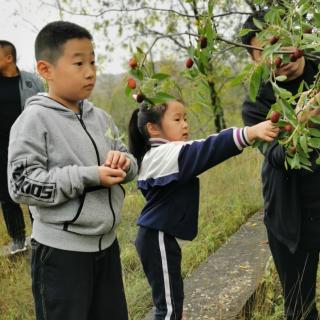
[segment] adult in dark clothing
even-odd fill
[[[320,167],[315,164],[316,154],[311,154],[312,172],[303,169],[299,170],[286,170],[284,166],[285,160],[285,148],[274,141],[269,146],[263,153],[265,157],[262,169],[262,175],[264,206],[264,220],[267,230],[269,244],[284,293],[286,320],[297,320],[302,318],[306,320],[315,320],[319,318],[315,302],[316,277],[319,259],[320,239]],[[290,63],[278,69],[278,75],[286,75],[288,79],[284,82],[278,82],[279,86],[295,94],[296,94],[303,79],[309,85],[313,83],[318,72],[318,63],[302,58]],[[261,85],[256,101],[252,102],[248,99],[244,101],[242,114],[245,125],[253,125],[265,120],[271,106],[275,102],[275,98],[271,83],[266,83]],[[254,30],[242,38],[244,44],[260,46]],[[262,52],[255,50],[249,50],[251,56],[254,61],[259,61]],[[245,29],[256,29],[251,16],[244,24]],[[254,17],[262,20],[263,14]]]
[[[19,205],[13,202],[8,192],[7,173],[7,168],[8,148],[10,128],[22,111],[25,102],[27,98],[34,95],[39,92],[44,91],[44,87],[42,81],[35,75],[27,72],[21,71],[17,68],[16,61],[16,50],[13,44],[7,41],[0,40],[0,200],[6,226],[8,233],[12,239],[11,254],[26,250],[25,237],[25,226],[22,211]]]

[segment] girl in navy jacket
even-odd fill
[[[199,181],[197,176],[203,172],[231,157],[239,154],[256,139],[271,141],[277,136],[279,129],[268,120],[251,127],[226,129],[215,135],[210,136],[203,140],[188,141],[189,132],[185,108],[183,104],[177,101],[173,101],[167,104],[152,106],[144,103],[133,112],[129,126],[129,150],[137,158],[139,167],[138,186],[146,199],[146,203],[137,222],[139,229],[136,241],[136,247],[152,291],[156,320],[182,320],[182,315],[184,294],[181,272],[181,250],[176,239],[191,240],[197,236],[199,197]]]

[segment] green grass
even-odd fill
[[[236,318],[239,320],[283,320],[284,311],[283,302],[283,297],[281,292],[281,288],[278,276],[272,259],[270,259],[270,268],[268,268],[262,280],[261,281],[257,290],[252,297],[247,303],[241,314]]]
[[[284,301],[281,287],[278,275],[275,268],[273,261],[271,259],[271,264],[260,284],[258,289],[253,298],[244,311],[237,319],[240,320],[283,320],[284,314]],[[320,269],[318,269],[317,280],[317,292],[319,292],[320,280]],[[316,302],[318,310],[320,309],[320,295],[316,293]]]
[[[247,219],[252,214],[262,207],[260,183],[260,175],[261,157],[256,150],[248,149],[242,155],[233,158],[201,175],[201,194],[200,209],[199,232],[198,236],[193,242],[182,242],[183,259],[182,266],[184,276],[190,275],[195,268],[208,257],[211,253],[219,248],[231,234],[235,232]],[[134,247],[134,242],[137,229],[135,222],[144,203],[142,196],[137,191],[133,182],[126,187],[127,193],[122,218],[122,222],[118,230],[118,237],[120,242],[125,286],[129,312],[131,320],[141,320],[152,305],[150,291],[141,269],[140,263]],[[33,303],[31,289],[29,258],[25,255],[12,260],[5,258],[0,258],[0,312],[2,320],[29,320],[34,319]],[[0,228],[0,245],[8,244],[9,240],[3,224],[3,219],[1,219]],[[26,222],[30,222],[26,213]],[[30,227],[28,223],[28,231],[30,234]]]

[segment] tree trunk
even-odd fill
[[[224,117],[224,113],[220,103],[220,100],[215,90],[215,85],[213,81],[208,81],[208,83],[210,91],[210,96],[213,113],[215,118],[214,121],[216,132],[220,132],[222,130],[226,128],[226,123]]]
[[[215,85],[213,81],[208,79],[208,83],[210,91],[210,97],[213,114],[215,118],[214,121],[216,132],[219,132],[227,127],[225,122],[223,109],[222,109],[220,104],[220,100],[215,90]],[[197,6],[197,2],[196,0],[192,0],[190,4],[197,21],[199,22],[199,12]],[[212,67],[210,67],[208,71],[209,74],[213,72]],[[199,33],[199,29],[198,31],[198,35]]]

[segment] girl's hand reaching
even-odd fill
[[[254,142],[256,140],[261,140],[269,142],[273,141],[278,135],[280,130],[276,125],[269,120],[262,122],[250,127],[248,127],[247,132],[248,138],[250,142]]]

